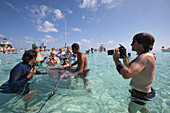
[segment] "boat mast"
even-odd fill
[[[66,42],[66,19],[65,21],[65,44]]]

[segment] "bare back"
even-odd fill
[[[77,69],[81,72],[88,70],[87,69],[87,57],[81,52],[80,51],[77,55],[78,60],[77,58],[77,65],[78,63]]]

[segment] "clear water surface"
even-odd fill
[[[88,85],[84,85],[83,81],[80,77],[76,79],[73,77],[63,80],[59,83],[58,88],[55,95],[49,100],[41,111],[43,113],[104,113],[128,113],[128,104],[130,100],[130,93],[128,92],[130,79],[128,80],[123,79],[118,73],[115,68],[115,66],[111,56],[107,56],[106,52],[97,52],[93,54],[86,55],[88,60],[88,67],[90,70],[87,77],[86,77]],[[159,51],[155,53],[157,58],[156,63],[156,73],[154,81],[152,86],[156,91],[156,96],[151,103],[147,105],[147,107],[151,113],[170,113],[170,57],[170,53],[167,53]],[[37,112],[48,97],[55,85],[58,79],[53,78],[48,75],[34,75],[33,79],[30,81],[31,85],[31,90],[37,90],[36,95],[27,105],[30,110],[28,113]],[[25,105],[26,101],[24,101],[24,96],[13,94],[4,94],[0,93],[0,113],[21,113],[25,112]],[[0,56],[0,85],[7,81],[9,79],[10,71],[15,65],[22,61],[23,52],[19,52],[18,54],[3,54],[1,51]],[[51,68],[44,63],[43,68],[39,68],[40,71],[45,71],[45,68]],[[136,57],[135,53],[132,52],[132,57]],[[36,104],[32,103],[36,100],[38,100]],[[44,52],[44,54],[49,54],[48,52]]]

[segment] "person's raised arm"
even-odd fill
[[[124,66],[120,61],[119,59],[119,55],[118,50],[116,50],[113,55],[113,59],[117,68],[118,72],[122,75],[124,79],[128,79],[136,75],[142,71],[144,69],[147,62],[147,59],[145,55],[142,55],[137,58],[129,67]]]
[[[124,59],[123,57],[123,62],[126,67],[129,67],[130,62],[129,61],[127,57],[125,57]]]

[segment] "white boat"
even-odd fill
[[[40,45],[40,49],[42,52],[42,50],[45,51],[46,49],[46,44],[45,43],[41,43]],[[44,47],[44,50],[43,49]]]
[[[160,49],[164,52],[170,52],[170,48],[166,49]]]
[[[164,45],[161,50],[164,52],[170,52],[170,47],[166,49],[165,50]]]
[[[12,49],[13,50],[14,49],[11,42],[5,41],[8,40],[12,40],[9,38],[1,38],[1,40],[4,40],[0,42],[0,48],[6,48],[7,50]]]
[[[106,47],[105,49],[104,44],[101,44],[99,48],[100,53],[102,51],[106,51]]]

